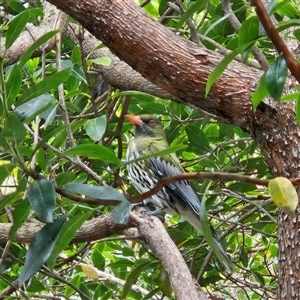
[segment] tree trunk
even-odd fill
[[[148,16],[130,0],[49,0],[54,4],[78,21],[95,36],[106,44],[112,52],[153,83],[175,96],[177,100],[195,108],[204,111],[220,120],[236,125],[249,132],[261,148],[273,176],[299,177],[300,155],[299,151],[300,131],[295,116],[293,103],[276,104],[272,99],[266,99],[254,112],[251,101],[251,93],[255,90],[261,73],[237,62],[232,62],[212,87],[209,94],[205,97],[205,90],[208,77],[222,58],[219,54],[210,51],[183,39],[176,35]],[[279,286],[278,299],[300,299],[300,274],[299,270],[300,262],[300,251],[298,234],[299,230],[299,214],[293,219],[285,214],[279,213]]]

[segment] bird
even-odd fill
[[[154,187],[163,178],[184,173],[184,169],[175,153],[171,153],[164,156],[153,156],[139,160],[142,156],[155,154],[169,147],[163,125],[160,119],[149,114],[135,115],[129,114],[124,117],[135,125],[135,130],[134,137],[129,140],[126,156],[127,164],[128,178],[139,193],[145,193]],[[181,180],[165,185],[162,190],[147,199],[158,208],[158,211],[164,210],[167,214],[174,215],[179,215],[183,217],[198,231],[203,233],[200,218],[201,202],[196,192],[188,180]],[[219,241],[211,225],[213,239],[208,242],[210,247],[216,255],[228,273],[232,273],[233,269],[231,260]]]

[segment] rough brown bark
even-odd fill
[[[54,4],[75,18],[94,35],[105,43],[114,53],[149,80],[179,98],[185,103],[227,122],[237,125],[249,132],[260,146],[273,176],[299,177],[300,158],[299,151],[300,132],[294,114],[294,106],[290,103],[278,105],[271,100],[265,102],[258,107],[255,113],[252,109],[251,95],[261,74],[234,61],[212,88],[209,95],[205,97],[205,86],[208,77],[221,58],[218,54],[213,53],[181,39],[150,18],[129,0],[70,1],[49,0]],[[299,214],[293,219],[281,213],[279,217],[280,251],[280,270],[278,299],[300,299],[300,275],[297,267],[300,263],[298,234],[299,230]]]
[[[250,100],[250,94],[262,72],[247,67],[234,61],[213,87],[207,97],[205,97],[205,88],[207,79],[222,57],[218,54],[206,50],[191,42],[182,39],[151,18],[132,2],[128,0],[122,1],[103,0],[99,1],[92,0],[86,1],[61,1],[51,0],[50,2],[56,5],[76,19],[96,37],[103,41],[116,55],[149,80],[163,89],[176,96],[183,102],[188,102],[191,106],[199,108],[223,120],[248,129],[249,118],[253,118],[252,106]],[[226,93],[223,92],[226,87]]]
[[[298,125],[295,119],[293,104],[287,103],[278,105],[271,100],[266,101],[258,107],[256,111],[252,111],[251,95],[261,74],[234,61],[212,88],[208,96],[204,94],[207,78],[221,58],[217,53],[211,52],[181,38],[172,33],[149,17],[129,0],[88,0],[84,1],[66,0],[49,0],[54,4],[80,22],[94,35],[101,40],[115,53],[135,70],[182,102],[215,116],[219,119],[239,126],[249,132],[262,149],[273,176],[299,177],[300,155],[299,151],[300,133]],[[280,236],[279,249],[280,253],[279,284],[279,290],[278,299],[300,299],[300,276],[298,267],[300,263],[299,246],[299,214],[293,219],[280,212],[279,219],[279,232]]]
[[[170,283],[175,294],[177,300],[206,300],[207,298],[204,292],[200,288],[199,284],[193,279],[187,266],[176,246],[166,231],[160,220],[155,216],[148,215],[144,213],[140,213],[139,216],[136,214],[131,214],[131,219],[137,226],[138,230],[144,241],[159,259],[162,263],[169,277]]]
[[[105,238],[110,236],[113,234],[120,233],[124,230],[133,226],[130,223],[126,225],[115,224],[115,223],[111,215],[100,216],[85,222],[81,228],[77,231],[73,241],[77,243],[82,242],[89,242]],[[22,243],[30,243],[33,237],[45,224],[34,220],[34,222],[27,222],[23,224],[17,232],[13,239],[13,242]],[[0,230],[0,244],[8,242],[9,232],[12,224],[6,223],[1,223]]]

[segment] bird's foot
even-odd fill
[[[145,201],[144,199],[144,201],[132,205],[132,211],[140,207],[144,207],[143,206],[146,208],[143,212],[142,210],[141,213],[149,215],[154,215],[159,218],[163,223],[164,221],[164,217],[160,215],[161,212],[165,210],[162,208],[156,210],[155,205],[149,201]]]
[[[153,215],[157,217],[162,221],[160,222],[164,223],[165,220],[163,215],[162,217],[159,213],[164,210],[162,209],[157,209],[159,210],[155,210],[147,211],[149,210],[142,212],[148,215]]]
[[[148,208],[152,211],[156,210],[155,209],[155,207],[151,202],[144,200],[138,203],[134,204],[131,205],[132,209],[133,210],[139,207],[144,206]]]

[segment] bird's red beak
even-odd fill
[[[136,125],[140,126],[144,123],[143,122],[140,118],[139,116],[133,115],[125,115],[125,118],[132,123]]]

